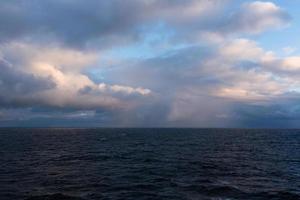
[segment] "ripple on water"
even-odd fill
[[[164,199],[181,200],[206,199],[210,200],[237,199],[249,200],[280,199],[300,199],[300,130],[244,130],[214,129],[53,129],[0,129],[0,200],[92,200],[105,199],[109,200],[134,199]]]

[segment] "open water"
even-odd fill
[[[244,200],[275,199],[300,199],[300,130],[226,129],[60,129],[0,129],[0,200],[96,200],[100,199],[115,200],[123,199],[142,200],[150,199],[191,200],[202,199],[219,200],[240,199]]]

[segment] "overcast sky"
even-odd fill
[[[230,0],[0,0],[0,126],[31,126],[106,127],[285,127],[300,127],[300,11],[300,0],[252,1]]]

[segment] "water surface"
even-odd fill
[[[109,200],[126,199],[138,200],[151,199],[168,199],[177,200],[210,199],[214,200],[233,199],[300,199],[300,130],[259,130],[229,129],[0,129],[0,200],[7,200],[45,200],[61,200],[84,200],[105,199]]]

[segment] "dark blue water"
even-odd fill
[[[241,130],[219,129],[0,129],[0,200],[24,199],[33,200],[105,199],[109,200],[122,199],[142,200],[147,199],[210,199],[214,200],[233,199],[300,199],[300,130]]]

